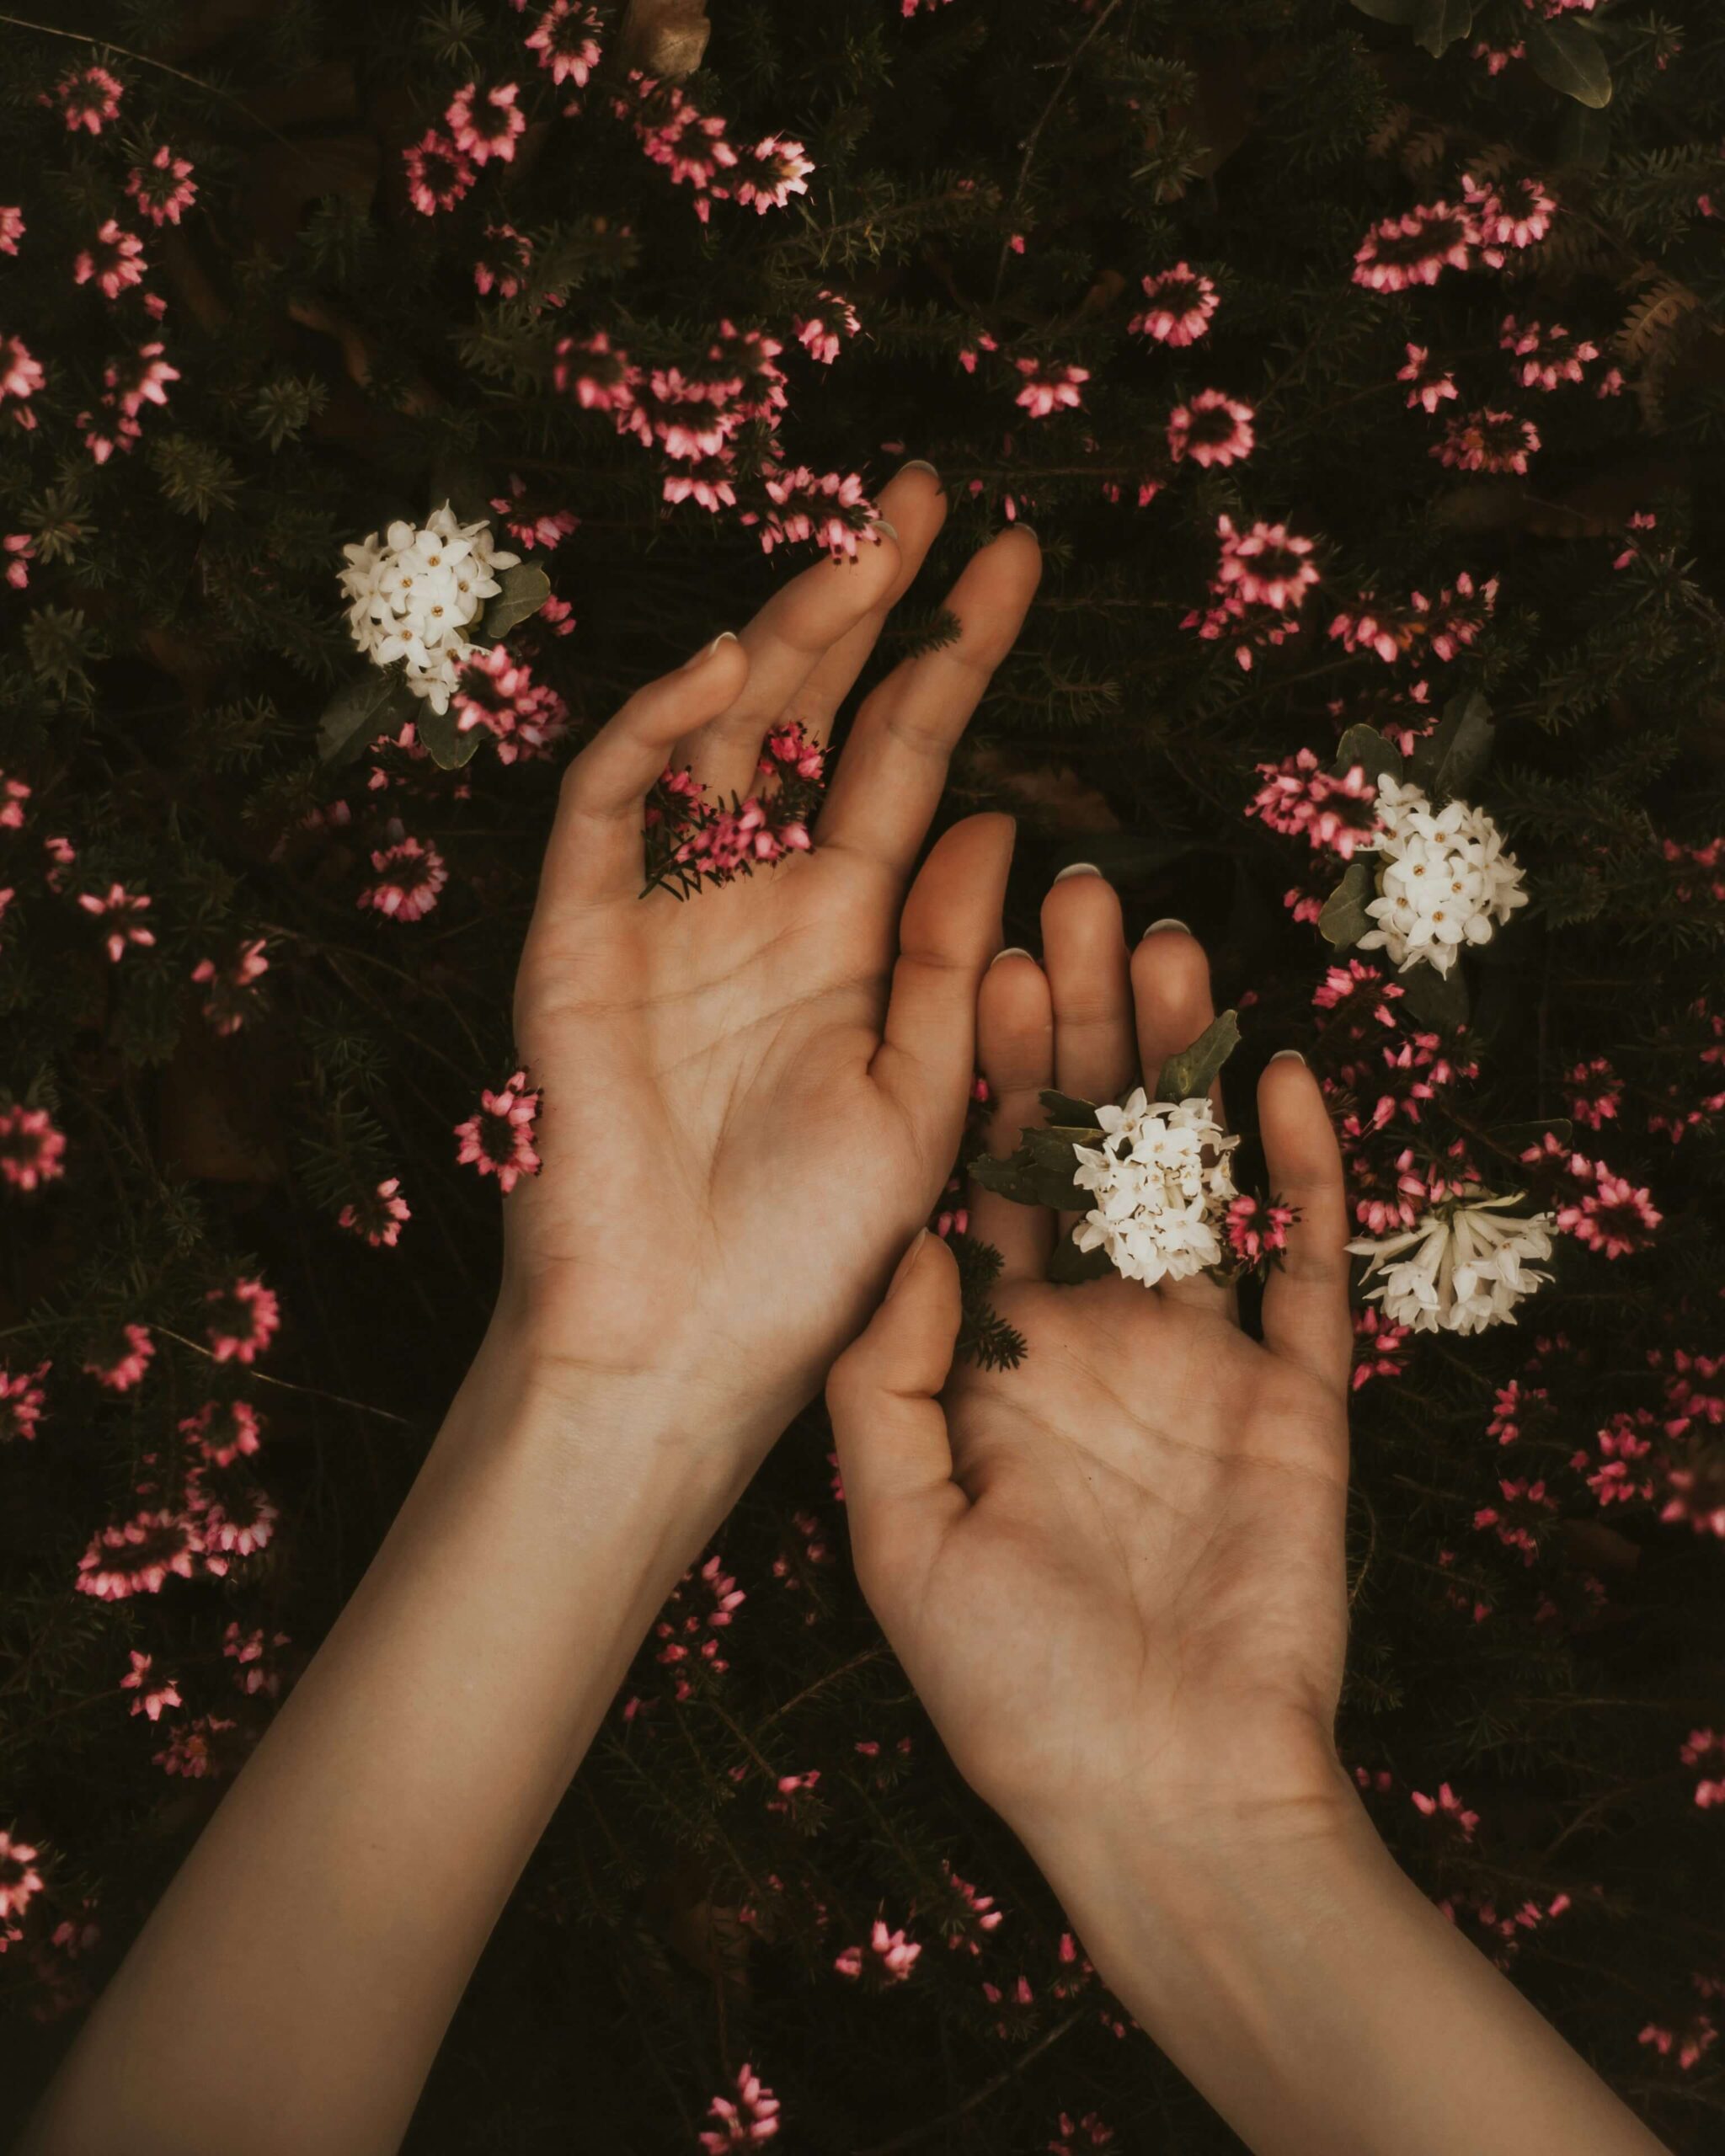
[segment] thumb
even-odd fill
[[[872,1321],[831,1369],[825,1393],[836,1442],[858,1577],[878,1615],[905,1587],[926,1576],[949,1528],[968,1510],[969,1501],[953,1480],[946,1419],[937,1396],[950,1371],[962,1308],[958,1267],[950,1249],[925,1228],[907,1250]]]

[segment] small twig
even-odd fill
[[[411,1431],[418,1426],[411,1420],[393,1412],[317,1387],[294,1383],[254,1369],[249,1374],[254,1381],[310,1396],[391,1422]],[[218,1359],[209,1348],[158,1323],[150,1329],[213,1362]]]
[[[842,1665],[825,1673],[782,1705],[769,1712],[761,1725],[763,1731],[805,1702],[828,1685],[857,1668],[888,1657],[889,1651],[884,1643],[868,1648]]]

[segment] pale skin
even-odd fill
[[[1032,1342],[1020,1371],[948,1381],[957,1302],[950,1256],[921,1239],[868,1319],[950,1170],[980,1037],[1006,1145],[1044,1082],[1107,1097],[1114,1078],[1202,1029],[1208,989],[1193,939],[1163,930],[1127,959],[1114,894],[1093,875],[1057,885],[1044,916],[1046,963],[996,955],[1011,825],[979,816],[947,831],[915,873],[953,746],[1023,622],[1040,568],[1034,538],[1011,531],[974,556],[948,599],[959,641],[895,669],[858,707],[809,855],[688,904],[641,891],[643,798],[668,758],[743,791],[767,728],[788,715],[823,736],[945,515],[934,475],[911,466],[881,496],[896,535],[789,582],[745,630],[640,691],[569,767],[516,989],[516,1038],[544,1097],[541,1173],[507,1200],[505,1283],[483,1348],[377,1559],[100,1999],[25,2137],[29,2155],[369,2156],[396,2148],[483,1943],[663,1598],[828,1369],[862,1581],[962,1769],[1044,1864],[1099,1966],[1150,2031],[1260,2151],[1652,2150],[1657,2144],[1400,1875],[1354,1806],[1328,1740],[1343,1656],[1347,1323],[1339,1169],[1318,1091],[1298,1065],[1273,1065],[1259,1100],[1277,1183],[1304,1213],[1258,1345],[1210,1289],[1051,1289],[1039,1276],[1053,1225],[991,1199],[977,1209],[1009,1262],[1001,1306]]]

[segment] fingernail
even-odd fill
[[[920,1230],[900,1260],[888,1288],[884,1300],[890,1299],[896,1292],[911,1269],[921,1247],[928,1237],[929,1230],[925,1227]]]
[[[1271,1062],[1290,1058],[1304,1065],[1306,1060],[1302,1052],[1295,1048],[1289,1047],[1278,1050],[1270,1059]]]
[[[896,542],[899,536],[895,526],[884,517],[878,517],[871,529],[878,544],[880,533],[889,536]]]
[[[1007,528],[1021,531],[1030,536],[1039,544],[1039,536],[1035,528],[1024,520],[1013,520]]]
[[[994,958],[990,961],[991,966],[1009,957],[1017,956],[1032,957],[1032,953],[1023,947],[1007,947],[996,953]]]
[[[1151,922],[1143,933],[1145,937],[1165,929],[1177,929],[1189,935],[1191,931],[1188,925],[1178,917],[1166,916]]]
[[[937,469],[934,464],[927,459],[915,458],[908,461],[900,467],[900,472],[924,471],[928,472],[937,479],[939,476]]]
[[[688,670],[700,664],[725,643],[737,640],[735,632],[726,631],[720,633],[684,663],[684,670]]]
[[[1095,864],[1083,862],[1071,863],[1060,870],[1053,879],[1055,883],[1078,875],[1100,876],[1101,872]]]

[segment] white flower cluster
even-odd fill
[[[1365,1278],[1383,1272],[1379,1286],[1368,1291],[1368,1299],[1381,1299],[1386,1316],[1418,1331],[1450,1331],[1468,1335],[1514,1318],[1514,1305],[1552,1277],[1527,1262],[1551,1257],[1553,1219],[1549,1213],[1505,1219],[1493,1210],[1518,1203],[1522,1193],[1489,1197],[1476,1185],[1438,1211],[1429,1211],[1410,1230],[1380,1238],[1363,1238],[1348,1243],[1349,1251],[1371,1258]]]
[[[402,519],[388,526],[381,547],[375,531],[360,544],[343,547],[348,565],[340,579],[354,640],[362,653],[379,667],[404,660],[408,686],[440,713],[446,710],[468,648],[466,632],[500,587],[494,573],[515,566],[520,557],[494,548],[488,521],[460,524],[446,502],[419,528]]]
[[[1358,939],[1360,950],[1382,947],[1401,971],[1422,960],[1447,974],[1462,943],[1484,944],[1517,908],[1528,903],[1520,867],[1503,849],[1502,835],[1483,809],[1455,800],[1435,812],[1426,793],[1415,784],[1386,775],[1378,780],[1376,808],[1382,835],[1359,849],[1378,852],[1378,895],[1365,908],[1377,926]]]
[[[1083,1251],[1102,1247],[1121,1276],[1148,1284],[1184,1279],[1219,1263],[1223,1255],[1219,1230],[1229,1202],[1237,1195],[1227,1157],[1240,1140],[1218,1126],[1208,1098],[1194,1097],[1177,1104],[1150,1102],[1140,1086],[1119,1107],[1103,1106],[1096,1113],[1104,1140],[1098,1147],[1076,1146],[1075,1182],[1097,1200],[1075,1230],[1074,1243]]]

